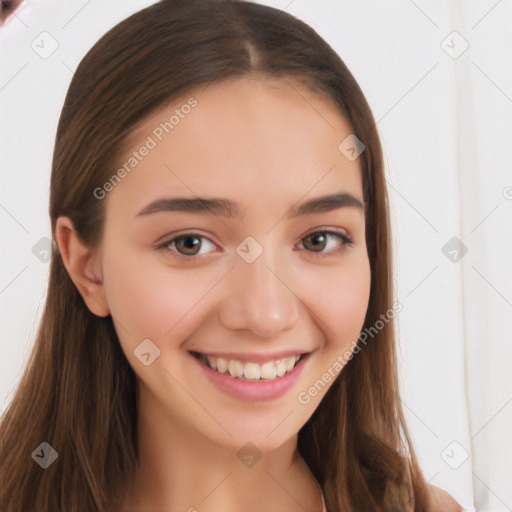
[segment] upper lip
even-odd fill
[[[190,352],[212,357],[221,357],[227,360],[231,359],[249,362],[265,363],[271,361],[278,360],[297,355],[306,355],[308,352],[297,349],[290,350],[286,350],[270,354],[268,353],[244,353],[226,352],[222,353],[218,352],[207,352],[195,350],[191,350]]]

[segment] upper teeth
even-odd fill
[[[251,380],[261,380],[259,379],[271,380],[283,376],[294,368],[296,362],[300,359],[300,355],[292,356],[278,360],[268,362],[261,365],[255,362],[244,362],[231,359],[227,360],[221,357],[213,357],[200,354],[200,358],[212,368],[220,373],[224,373],[228,372],[232,377]]]

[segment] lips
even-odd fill
[[[222,352],[201,351],[199,350],[194,351],[190,350],[188,351],[193,355],[201,355],[213,357],[220,357],[227,360],[231,359],[243,362],[253,362],[261,364],[272,361],[280,360],[289,357],[299,355],[303,356],[309,353],[308,351],[297,349],[290,349],[270,354],[260,353],[250,353]]]
[[[312,353],[306,353],[300,356],[299,360],[295,363],[295,358],[293,358],[295,364],[291,371],[287,371],[282,377],[277,376],[274,378],[257,380],[230,376],[230,372],[221,373],[217,370],[212,369],[209,364],[204,362],[205,355],[197,352],[188,351],[191,359],[199,372],[194,374],[198,379],[206,378],[206,381],[200,381],[200,385],[213,384],[216,389],[237,399],[247,402],[259,402],[277,399],[283,396],[295,386],[302,373],[307,366]],[[267,361],[263,364],[269,364],[268,355],[261,358]],[[256,364],[250,361],[245,365]],[[241,364],[240,359],[237,363]],[[233,363],[234,360],[229,360]]]

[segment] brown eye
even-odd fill
[[[327,237],[323,234],[319,233],[315,233],[307,236],[303,240],[307,241],[310,240],[311,242],[310,244],[305,242],[304,246],[313,250],[314,251],[322,251],[325,247]]]
[[[201,246],[201,242],[200,237],[193,235],[184,235],[174,239],[175,245],[180,252],[183,251],[183,254],[188,255],[196,255]]]
[[[215,252],[215,244],[206,237],[195,233],[187,233],[175,236],[163,242],[157,246],[157,250],[164,250],[171,256],[184,257],[188,257],[188,259],[193,259],[207,252]]]
[[[332,249],[332,247],[326,251],[323,250],[329,245],[330,238],[338,239],[341,243],[337,245],[340,245],[342,250],[346,246],[352,245],[353,239],[346,234],[333,231],[318,231],[308,235],[302,239],[304,247],[309,250],[316,253],[328,253],[333,252],[336,248]]]

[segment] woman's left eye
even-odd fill
[[[179,255],[192,259],[208,251],[200,252],[204,245],[203,239],[206,243],[206,248],[211,247],[216,247],[214,243],[206,237],[195,233],[187,233],[175,236],[163,242],[156,247],[158,249],[170,249],[174,252],[178,252]],[[337,238],[342,250],[346,246],[353,246],[353,239],[345,233],[329,230],[312,232],[301,239],[302,245],[307,249],[306,245],[312,248],[309,252],[319,253],[315,255],[325,254],[327,252],[333,252],[336,248],[336,241],[329,244],[329,240]]]
[[[318,231],[309,234],[301,240],[304,246],[307,245],[303,242],[307,240],[312,240],[313,252],[323,254],[327,252],[334,252],[336,244],[335,242],[331,243],[330,250],[325,251],[324,249],[329,245],[328,240],[333,237],[337,238],[339,243],[341,240],[341,249],[343,249],[347,246],[353,246],[353,240],[348,234],[330,230],[326,230],[324,231]],[[318,249],[320,245],[320,251]]]

